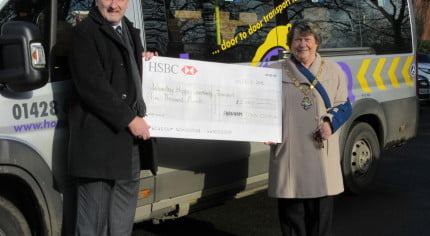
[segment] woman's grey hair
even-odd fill
[[[320,28],[314,23],[308,20],[298,20],[292,24],[292,26],[287,35],[287,44],[291,49],[291,46],[294,34],[296,32],[301,35],[313,35],[318,45],[321,45],[322,40]]]

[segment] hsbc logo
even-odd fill
[[[149,61],[148,64],[148,68],[150,72],[155,72],[173,74],[178,74],[179,70],[179,66],[175,64],[161,63],[153,62]]]
[[[149,61],[148,64],[148,68],[150,72],[166,73],[171,74],[177,74],[181,72],[186,75],[194,75],[199,71],[193,66],[183,66],[182,69],[179,65],[175,64],[163,63]]]
[[[193,66],[185,66],[180,70],[186,75],[194,75],[199,71]]]

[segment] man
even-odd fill
[[[73,28],[70,55],[70,65],[73,79],[76,89],[76,97],[72,100],[69,120],[70,126],[70,136],[69,147],[71,175],[77,178],[77,202],[76,235],[91,235],[95,236],[106,235],[131,235],[138,194],[140,169],[139,146],[141,150],[150,141],[144,141],[150,139],[149,126],[143,118],[146,112],[145,104],[142,97],[141,86],[142,57],[148,60],[158,53],[144,53],[138,31],[124,15],[130,0],[95,0],[95,6],[90,12],[87,18]],[[151,170],[155,175],[156,167],[154,160],[152,156],[145,156],[144,161],[151,164]]]

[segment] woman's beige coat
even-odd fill
[[[325,106],[323,99],[317,90],[313,89],[310,95],[313,101],[311,109],[305,110],[301,104],[304,95],[292,82],[283,68],[282,94],[283,108],[283,140],[281,144],[272,145],[269,172],[269,196],[277,198],[313,198],[339,194],[344,191],[340,162],[339,139],[339,129],[324,142],[324,148],[320,149],[313,138],[313,132],[322,121],[324,117],[332,118]],[[347,79],[341,68],[334,62],[324,60],[323,71],[318,79],[326,91],[333,107],[346,102],[347,98]],[[272,65],[271,67],[280,68],[286,67],[301,84],[309,84],[307,79],[296,67],[296,65],[288,58],[285,62]],[[322,60],[318,54],[310,69],[313,74],[317,76]]]

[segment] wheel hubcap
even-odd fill
[[[372,153],[368,143],[364,140],[358,140],[354,145],[352,149],[351,157],[352,163],[351,161],[352,169],[353,173],[357,176],[361,176],[366,174],[370,168],[372,163]]]

